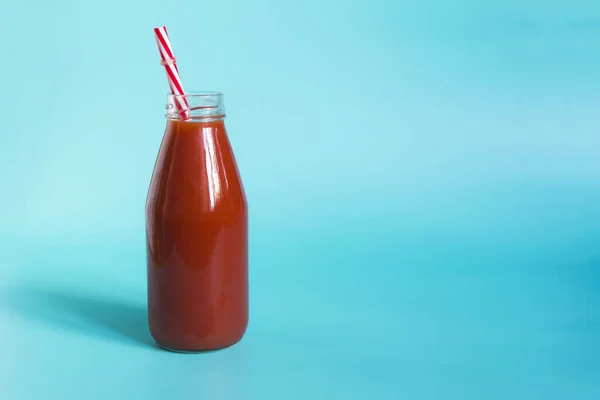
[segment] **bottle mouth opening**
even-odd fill
[[[184,121],[197,122],[209,122],[223,119],[225,116],[225,111],[223,99],[223,93],[215,91],[190,91],[180,95],[175,95],[170,92],[167,96],[167,111],[166,118],[172,120],[184,120],[182,113],[182,108],[187,117]]]
[[[171,93],[167,93],[167,97],[180,98],[184,97],[189,98],[208,98],[212,97],[221,98],[222,100],[223,94],[222,92],[212,91],[188,91],[181,95],[176,95]]]

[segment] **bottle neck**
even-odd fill
[[[225,110],[223,98],[223,94],[218,92],[188,92],[183,95],[177,95],[169,94],[167,97],[167,114],[164,116],[169,120],[176,120],[184,122],[210,122],[223,120],[225,117]]]

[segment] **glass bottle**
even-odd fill
[[[248,321],[248,214],[246,197],[224,122],[225,117],[223,94],[216,92],[191,92],[184,95],[189,107],[189,119],[183,120],[177,110],[178,96],[168,95],[166,128],[152,176],[146,203],[147,270],[148,288],[148,317],[151,334],[160,346],[172,351],[191,352],[219,349],[237,343],[245,333]]]

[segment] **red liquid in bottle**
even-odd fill
[[[245,333],[248,321],[248,222],[246,197],[223,120],[213,120],[208,122],[169,120],[152,177],[146,206],[148,296],[149,323],[151,334],[160,346],[178,351],[202,351],[227,347],[239,341]]]

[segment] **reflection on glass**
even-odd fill
[[[211,209],[214,209],[217,200],[221,194],[221,184],[219,174],[219,167],[217,163],[217,158],[215,152],[215,146],[213,134],[213,129],[206,127],[203,130],[203,136],[206,165],[206,171],[208,183],[210,205]]]

